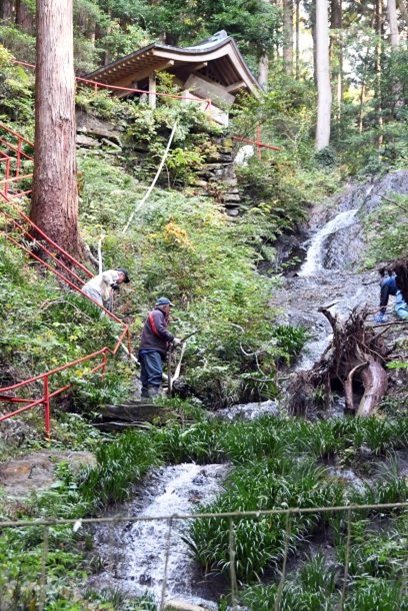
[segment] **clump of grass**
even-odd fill
[[[403,591],[404,585],[400,582],[382,578],[375,578],[367,576],[362,576],[355,580],[345,602],[345,611],[371,611],[375,610],[388,611],[406,611],[408,608],[408,599],[406,595]]]
[[[271,459],[237,468],[226,481],[226,490],[216,502],[203,509],[209,512],[252,511],[291,507],[317,507],[335,504],[342,500],[342,490],[339,485],[324,479],[324,469],[318,467],[309,460]],[[264,516],[234,520],[234,535],[236,542],[236,570],[239,578],[247,581],[260,578],[264,570],[269,566],[277,568],[284,554],[285,540],[287,535],[289,553],[293,552],[297,546],[309,534],[313,532],[322,520],[318,512],[304,515],[295,514],[291,517],[290,532],[286,535],[286,515]],[[211,518],[194,522],[190,530],[187,540],[197,559],[206,569],[222,573],[228,571],[230,562],[229,551],[230,524],[228,519]]]
[[[225,459],[219,443],[219,432],[223,425],[221,422],[202,421],[184,428],[176,424],[171,425],[162,430],[152,431],[152,437],[157,445],[157,450],[159,454],[167,462],[175,464],[191,461],[201,464],[219,461]]]
[[[280,592],[277,584],[267,586],[263,585],[250,586],[244,589],[242,595],[242,601],[253,611],[269,611],[277,605],[280,610],[291,611],[328,611],[335,608],[338,592],[337,581],[338,573],[336,565],[329,565],[323,555],[319,553],[314,557],[308,558],[294,576],[285,582]]]
[[[113,442],[102,446],[96,451],[97,466],[89,469],[80,485],[80,492],[83,499],[95,509],[105,507],[112,503],[121,502],[127,499],[131,491],[131,486],[140,480],[152,466],[158,464],[159,460],[156,448],[149,437],[141,432],[129,431]]]

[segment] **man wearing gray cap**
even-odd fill
[[[143,328],[139,353],[138,355],[141,366],[142,398],[156,398],[159,394],[162,383],[163,363],[166,357],[170,345],[176,346],[180,344],[180,340],[174,337],[168,330],[170,308],[174,305],[167,297],[160,297],[156,302],[155,307],[148,315]]]

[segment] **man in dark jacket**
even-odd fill
[[[176,346],[180,344],[180,340],[174,337],[168,330],[169,317],[170,309],[173,305],[169,299],[165,297],[160,297],[157,301],[154,309],[148,315],[143,328],[139,353],[139,359],[141,366],[142,397],[146,397],[153,398],[159,395],[162,382],[163,366],[163,362],[165,359],[170,345]]]

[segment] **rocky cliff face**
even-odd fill
[[[236,217],[239,213],[239,209],[241,200],[235,168],[234,161],[235,153],[232,139],[228,138],[221,138],[214,141],[216,147],[215,154],[208,160],[203,169],[199,172],[197,177],[192,186],[197,189],[197,194],[214,197],[217,201],[225,206],[228,215]]]
[[[377,177],[362,185],[353,185],[335,199],[332,206],[319,206],[312,212],[310,226],[311,231],[316,230],[336,214],[353,210],[357,211],[352,224],[335,232],[328,237],[325,243],[324,262],[324,269],[352,269],[359,265],[367,245],[367,234],[365,229],[366,217],[383,203],[385,198],[392,198],[393,194],[402,195],[408,195],[408,170],[400,170],[381,177]]]

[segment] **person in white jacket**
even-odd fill
[[[118,269],[105,271],[93,277],[83,286],[82,291],[85,294],[100,305],[110,310],[112,292],[119,289],[119,285],[123,283],[129,283],[130,281],[127,270],[119,267]]]

